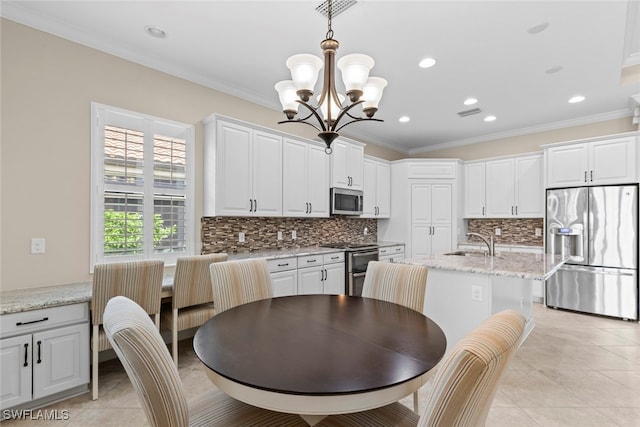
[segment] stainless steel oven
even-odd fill
[[[367,267],[369,262],[378,260],[378,246],[371,243],[352,244],[339,242],[341,243],[332,243],[321,245],[325,247],[344,249],[346,254],[345,259],[345,295],[361,296]]]

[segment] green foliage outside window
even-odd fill
[[[135,254],[142,253],[143,233],[143,222],[142,215],[137,212],[125,212],[109,210],[104,212],[104,246],[105,254]],[[160,242],[178,231],[176,224],[165,228],[161,215],[156,213],[154,216],[154,248]]]

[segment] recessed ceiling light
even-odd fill
[[[547,29],[549,25],[548,22],[543,22],[528,29],[527,32],[530,34],[537,34],[542,32]]]
[[[545,72],[548,74],[553,74],[558,72],[562,70],[563,68],[562,66],[558,65],[553,67],[552,67],[546,70]]]
[[[146,33],[153,37],[158,38],[166,38],[166,31],[161,28],[156,26],[150,25],[144,27],[144,29]]]
[[[475,98],[470,97],[470,98],[465,99],[464,104],[465,105],[473,105],[477,103],[479,101]]]
[[[419,67],[424,68],[429,68],[435,65],[436,64],[436,60],[432,58],[423,58],[419,63]]]
[[[573,104],[582,102],[586,99],[584,96],[580,95],[576,95],[569,99],[568,102]]]
[[[401,123],[406,123],[410,121],[410,117],[406,116],[403,116],[398,119],[398,121]]]
[[[489,115],[487,116],[483,119],[485,122],[491,122],[496,120],[496,116],[491,115]]]

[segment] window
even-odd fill
[[[194,221],[195,215],[193,199],[194,175],[193,160],[194,126],[173,122],[92,102],[92,206],[91,271],[96,263],[143,259],[164,259],[166,264],[173,264],[178,256],[194,254]]]

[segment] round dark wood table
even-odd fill
[[[362,411],[392,403],[416,391],[424,384],[429,371],[440,361],[446,351],[446,338],[440,327],[421,313],[400,305],[374,299],[341,295],[300,295],[268,299],[238,306],[213,317],[198,329],[194,338],[195,353],[207,369],[208,376],[217,387],[234,398],[255,406],[277,411],[300,414],[311,426],[327,415]]]

